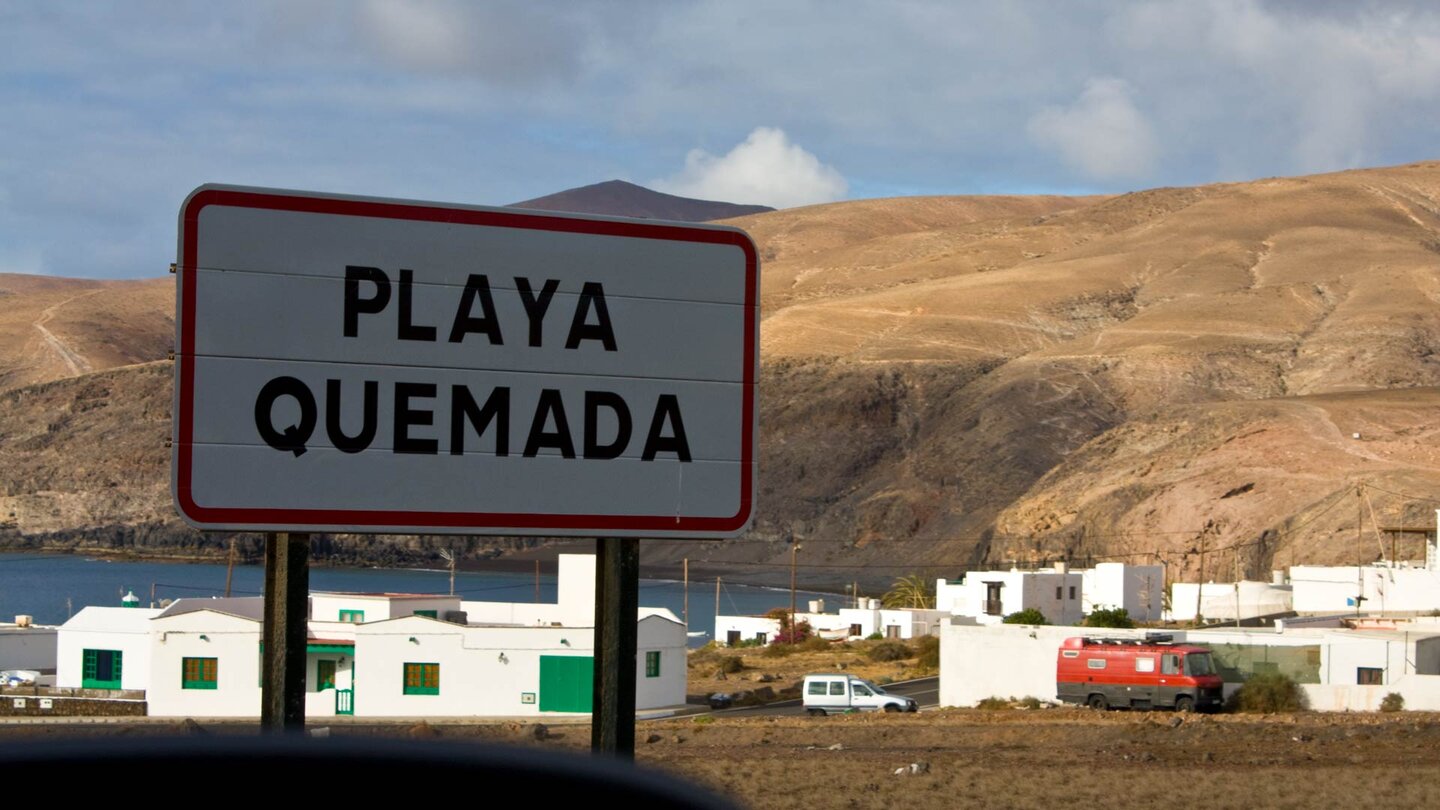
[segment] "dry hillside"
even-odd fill
[[[789,539],[802,540],[811,582],[883,581],[913,569],[941,576],[978,561],[1043,556],[1160,558],[1175,575],[1195,576],[1199,545],[1242,548],[1208,558],[1228,574],[1236,562],[1254,576],[1276,564],[1373,560],[1380,547],[1373,526],[1431,524],[1440,478],[1432,437],[1439,398],[1440,162],[1309,177],[1139,192],[1115,197],[952,197],[860,201],[765,213],[731,221],[752,233],[762,251],[762,465],[758,520],[750,538],[727,544],[647,546],[655,563],[687,556],[759,574],[788,575]],[[125,298],[97,293],[71,300],[37,326],[46,309],[94,284],[37,279],[33,290],[0,276],[9,291],[0,340],[0,378],[10,387],[66,374],[73,359],[48,343],[41,325],[96,369],[128,360],[101,345],[136,347],[128,361],[158,358],[168,346],[168,282],[137,282],[167,309],[145,309],[141,292],[125,307],[66,319],[68,311]],[[21,415],[31,401],[75,411],[91,383],[84,376],[38,389],[12,389],[0,415],[0,492],[9,499],[93,501],[92,527],[128,521],[61,466],[35,491],[41,456],[74,465],[77,453],[134,474],[118,484],[161,497],[164,451],[143,442],[144,462],[122,443],[83,446],[62,428],[42,437],[37,419]],[[164,375],[145,367],[109,372],[118,385],[169,402]],[[30,536],[64,529],[66,521],[29,506],[15,528]],[[107,313],[122,337],[60,325],[93,322]],[[145,508],[147,519],[162,519],[168,503]],[[1356,538],[1357,503],[1363,510],[1364,534]]]

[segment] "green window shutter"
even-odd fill
[[[121,651],[87,649],[83,651],[82,678],[82,688],[105,689],[121,689],[122,667],[123,656]]]
[[[660,673],[661,654],[660,651],[648,651],[645,655],[646,666],[645,671],[646,677],[650,678],[659,677]]]
[[[428,617],[433,619],[438,618],[437,614],[437,610],[416,610],[413,615]]]
[[[440,687],[440,665],[436,663],[405,663],[403,673],[403,695],[438,695]]]
[[[339,621],[343,622],[360,623],[364,622],[364,610],[339,610]]]
[[[187,657],[182,659],[182,689],[216,690],[218,686],[218,660],[214,658]]]

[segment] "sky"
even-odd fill
[[[213,182],[499,206],[591,183],[618,178],[684,196],[787,207],[863,198],[924,194],[1094,193],[1294,175],[1440,158],[1440,3],[1313,0],[1178,0],[1009,2],[661,0],[571,3],[546,1],[248,0],[244,2],[0,0],[0,271],[98,278],[162,276],[175,253],[176,211],[194,186]]]

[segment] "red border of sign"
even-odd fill
[[[188,201],[183,212],[182,254],[178,270],[182,289],[179,363],[175,500],[182,515],[199,524],[218,527],[272,527],[277,530],[322,527],[373,527],[377,530],[412,528],[518,531],[554,530],[571,534],[588,531],[600,536],[608,532],[673,534],[696,533],[711,535],[739,532],[750,520],[753,502],[756,389],[756,320],[758,312],[758,258],[752,241],[738,229],[701,228],[630,221],[574,218],[508,211],[445,207],[438,204],[309,196],[218,188],[201,188]],[[515,513],[433,512],[418,511],[242,508],[215,508],[198,505],[192,498],[195,312],[198,222],[201,211],[209,205],[472,225],[732,245],[743,250],[746,263],[744,349],[745,354],[740,509],[734,516],[721,518],[632,515],[543,515]]]

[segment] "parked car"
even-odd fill
[[[847,674],[811,674],[804,677],[802,689],[802,705],[811,716],[857,711],[913,712],[918,711],[918,704],[912,699],[887,693],[880,687],[868,681]]]

